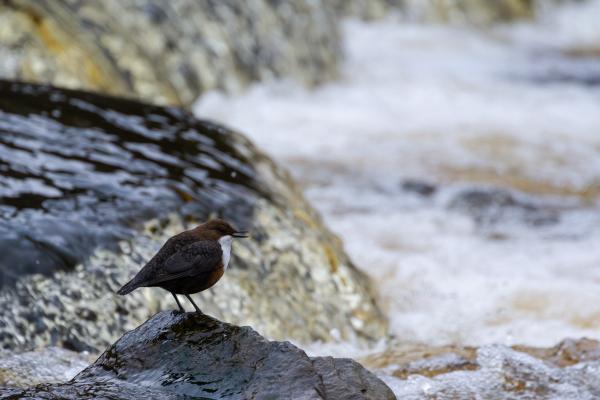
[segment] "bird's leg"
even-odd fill
[[[172,291],[171,293],[175,299],[176,302],[179,307],[180,311],[185,312],[184,308],[183,308],[175,294]]]
[[[194,307],[196,311],[196,312],[201,313],[201,311],[197,305],[195,303],[190,296],[186,294],[187,299],[191,302]]]

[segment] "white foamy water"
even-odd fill
[[[213,118],[241,130],[286,167],[302,184],[308,197],[332,229],[341,236],[354,262],[376,280],[393,332],[400,339],[430,343],[551,345],[566,337],[600,337],[600,211],[596,200],[600,178],[600,39],[600,1],[544,11],[539,21],[483,31],[445,26],[409,24],[393,20],[374,23],[350,21],[345,25],[346,56],[341,80],[310,91],[285,82],[257,85],[244,94],[231,97],[216,92],[202,97],[194,108],[199,116]],[[510,200],[482,204],[462,200],[466,191],[508,187]],[[437,183],[439,189],[427,197],[402,188],[406,179]]]

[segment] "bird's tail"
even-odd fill
[[[139,286],[135,280],[134,278],[120,288],[117,292],[117,294],[121,295],[125,295],[131,292],[139,287]]]

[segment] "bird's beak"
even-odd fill
[[[240,232],[236,232],[231,236],[238,238],[247,238],[249,237],[249,233],[246,231],[238,231]]]

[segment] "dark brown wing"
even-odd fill
[[[190,231],[185,231],[174,236],[167,241],[156,254],[140,271],[141,272],[145,270],[153,270],[157,267],[165,263],[168,258],[180,251],[187,246],[195,242],[196,238],[192,235]]]
[[[190,231],[185,231],[169,239],[156,254],[133,278],[117,291],[118,294],[124,295],[129,293],[139,287],[143,286],[147,286],[147,282],[151,281],[161,274],[163,270],[163,266],[169,258],[196,241],[196,239]]]
[[[198,241],[182,248],[164,261],[160,268],[155,269],[153,276],[141,283],[140,286],[152,286],[162,282],[187,277],[192,277],[219,268],[222,262],[222,249],[219,243],[215,241]]]

